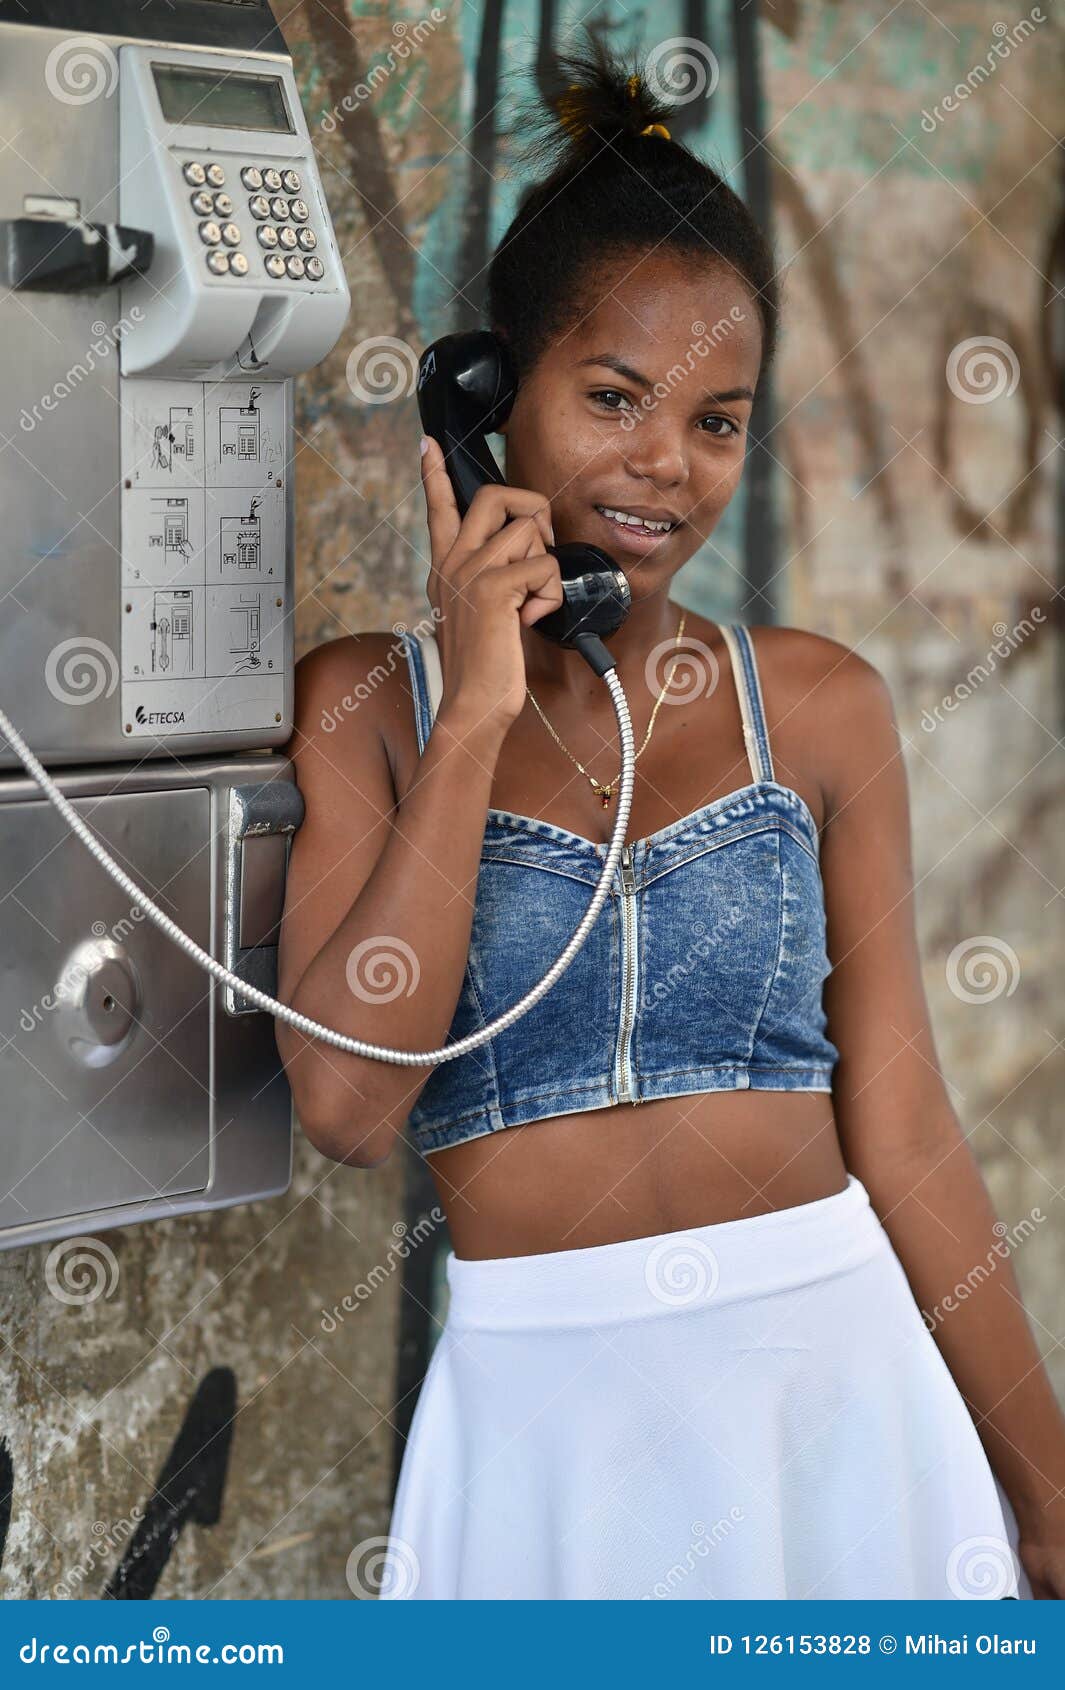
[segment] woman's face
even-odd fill
[[[711,533],[737,487],[744,462],[748,422],[761,359],[762,320],[746,286],[724,263],[659,252],[618,259],[595,281],[579,321],[545,351],[520,388],[506,426],[506,483],[542,492],[550,498],[556,542],[592,542],[611,554],[640,598],[660,589]],[[618,515],[672,523],[668,530],[651,531],[618,521]]]

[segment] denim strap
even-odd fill
[[[744,737],[753,778],[756,782],[775,780],[757,663],[750,631],[743,623],[721,624],[721,630],[729,650],[743,723]]]
[[[748,628],[739,622],[720,626],[730,653],[734,680],[739,701],[749,762],[754,781],[774,780],[774,773],[759,674],[752,639]],[[433,632],[420,637],[406,630],[402,636],[408,661],[414,698],[419,754],[424,751],[433,723],[441,689],[440,659]]]
[[[439,659],[435,651],[427,657],[421,639],[406,630],[401,636],[407,657],[415,708],[415,718],[419,755],[424,752],[432,727],[434,717],[433,700],[427,666],[434,656],[439,669]]]

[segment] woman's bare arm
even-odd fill
[[[1026,1316],[982,1176],[950,1100],[935,1051],[916,938],[908,786],[889,689],[877,669],[833,641],[820,641],[822,678],[811,682],[816,711],[836,725],[821,741],[831,762],[827,786],[828,814],[822,845],[831,972],[824,993],[830,1035],[841,1052],[833,1090],[844,1159],[866,1188],[900,1259],[919,1305],[973,1416],[989,1457],[1018,1517],[1021,1553],[1036,1593],[1065,1595],[1065,1424]]]
[[[307,812],[291,851],[279,959],[279,998],[298,1011],[342,1033],[376,1044],[419,1051],[444,1045],[458,999],[468,953],[479,860],[501,730],[490,721],[464,722],[442,705],[410,789],[398,804],[380,726],[386,712],[387,673],[406,660],[394,635],[366,634],[338,639],[309,652],[296,667],[295,729],[288,747]],[[336,1160],[372,1167],[385,1159],[433,1068],[391,1064],[343,1052],[276,1020],[276,1036],[302,1129],[319,1150]]]

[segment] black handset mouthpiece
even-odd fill
[[[484,436],[505,424],[517,391],[517,372],[508,346],[489,330],[449,333],[428,346],[418,362],[417,396],[423,431],[441,445],[460,516],[464,518],[479,486],[505,483]],[[628,581],[611,557],[596,545],[575,542],[547,547],[559,563],[565,603],[531,625],[542,636],[566,648],[578,650],[600,677],[616,665],[600,638],[618,629],[632,606]]]

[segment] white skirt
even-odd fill
[[[1032,1595],[1016,1556],[1016,1522],[952,1376],[916,1304],[903,1269],[860,1181],[852,1175],[840,1193],[776,1212],[600,1246],[483,1261],[447,1256],[448,1310],[417,1401],[397,1488],[378,1595],[385,1599],[689,1599],[992,1598]]]

